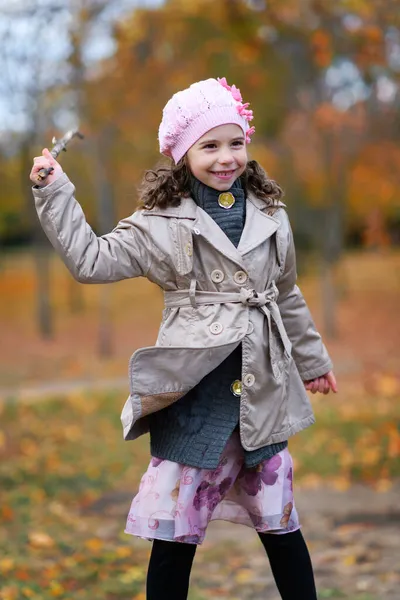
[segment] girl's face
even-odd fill
[[[187,152],[187,158],[189,167],[193,175],[204,184],[219,191],[225,191],[229,189],[237,178],[244,172],[247,162],[247,154],[245,138],[243,131],[237,124],[226,124],[214,128],[210,130],[199,139]]]

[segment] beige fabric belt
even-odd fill
[[[245,305],[259,309],[264,315],[268,321],[269,337],[269,342],[271,357],[271,362],[274,363],[276,348],[272,326],[272,320],[275,324],[284,348],[287,355],[290,356],[292,346],[285,329],[281,316],[277,302],[279,292],[274,281],[271,286],[263,292],[257,292],[253,289],[241,288],[239,293],[202,291],[196,290],[196,281],[192,279],[190,289],[164,292],[165,307],[170,308],[189,306],[197,307],[197,305],[208,304],[241,303]]]

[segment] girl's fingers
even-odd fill
[[[334,375],[333,371],[331,371],[325,375],[326,378],[330,386],[330,387],[334,393],[337,393],[338,391],[336,379]]]
[[[44,148],[42,151],[42,155],[49,161],[52,166],[56,163],[55,159],[53,157],[50,152],[47,148]]]
[[[309,391],[314,394],[318,392],[324,394],[324,395],[328,394],[331,389],[336,393],[337,391],[337,385],[335,377],[332,371],[331,371],[323,376],[310,381],[304,382],[305,388],[308,392]]]
[[[42,159],[42,160],[40,163],[39,161],[33,165],[32,169],[36,171],[38,171],[43,168],[47,168],[51,166],[50,164]]]

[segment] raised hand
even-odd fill
[[[49,150],[46,148],[42,150],[42,156],[36,157],[33,160],[34,163],[30,175],[30,179],[33,183],[39,187],[43,187],[51,183],[60,177],[63,172],[61,165],[54,159]],[[38,180],[38,174],[41,169],[52,167],[53,169],[49,175],[43,180]]]

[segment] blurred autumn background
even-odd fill
[[[84,286],[74,281],[49,245],[37,222],[29,181],[32,158],[77,123],[86,139],[73,141],[59,160],[77,188],[77,196],[95,232],[101,236],[136,208],[142,172],[158,162],[157,131],[163,106],[173,93],[197,80],[220,76],[237,85],[254,110],[256,133],[249,151],[283,187],[297,245],[300,284],[334,360],[340,393],[336,397],[312,396],[318,424],[289,440],[295,462],[296,498],[314,562],[320,598],[399,599],[400,379],[399,315],[400,267],[400,0],[107,0],[10,0],[0,5],[0,191],[0,599],[143,599],[149,543],[123,535],[125,516],[149,458],[147,437],[130,444],[123,442],[119,414],[128,392],[127,364],[135,348],[154,343],[162,308],[162,293],[144,280],[125,281],[111,286]],[[265,558],[251,531],[214,524],[194,566],[191,600],[223,599],[278,598]]]

